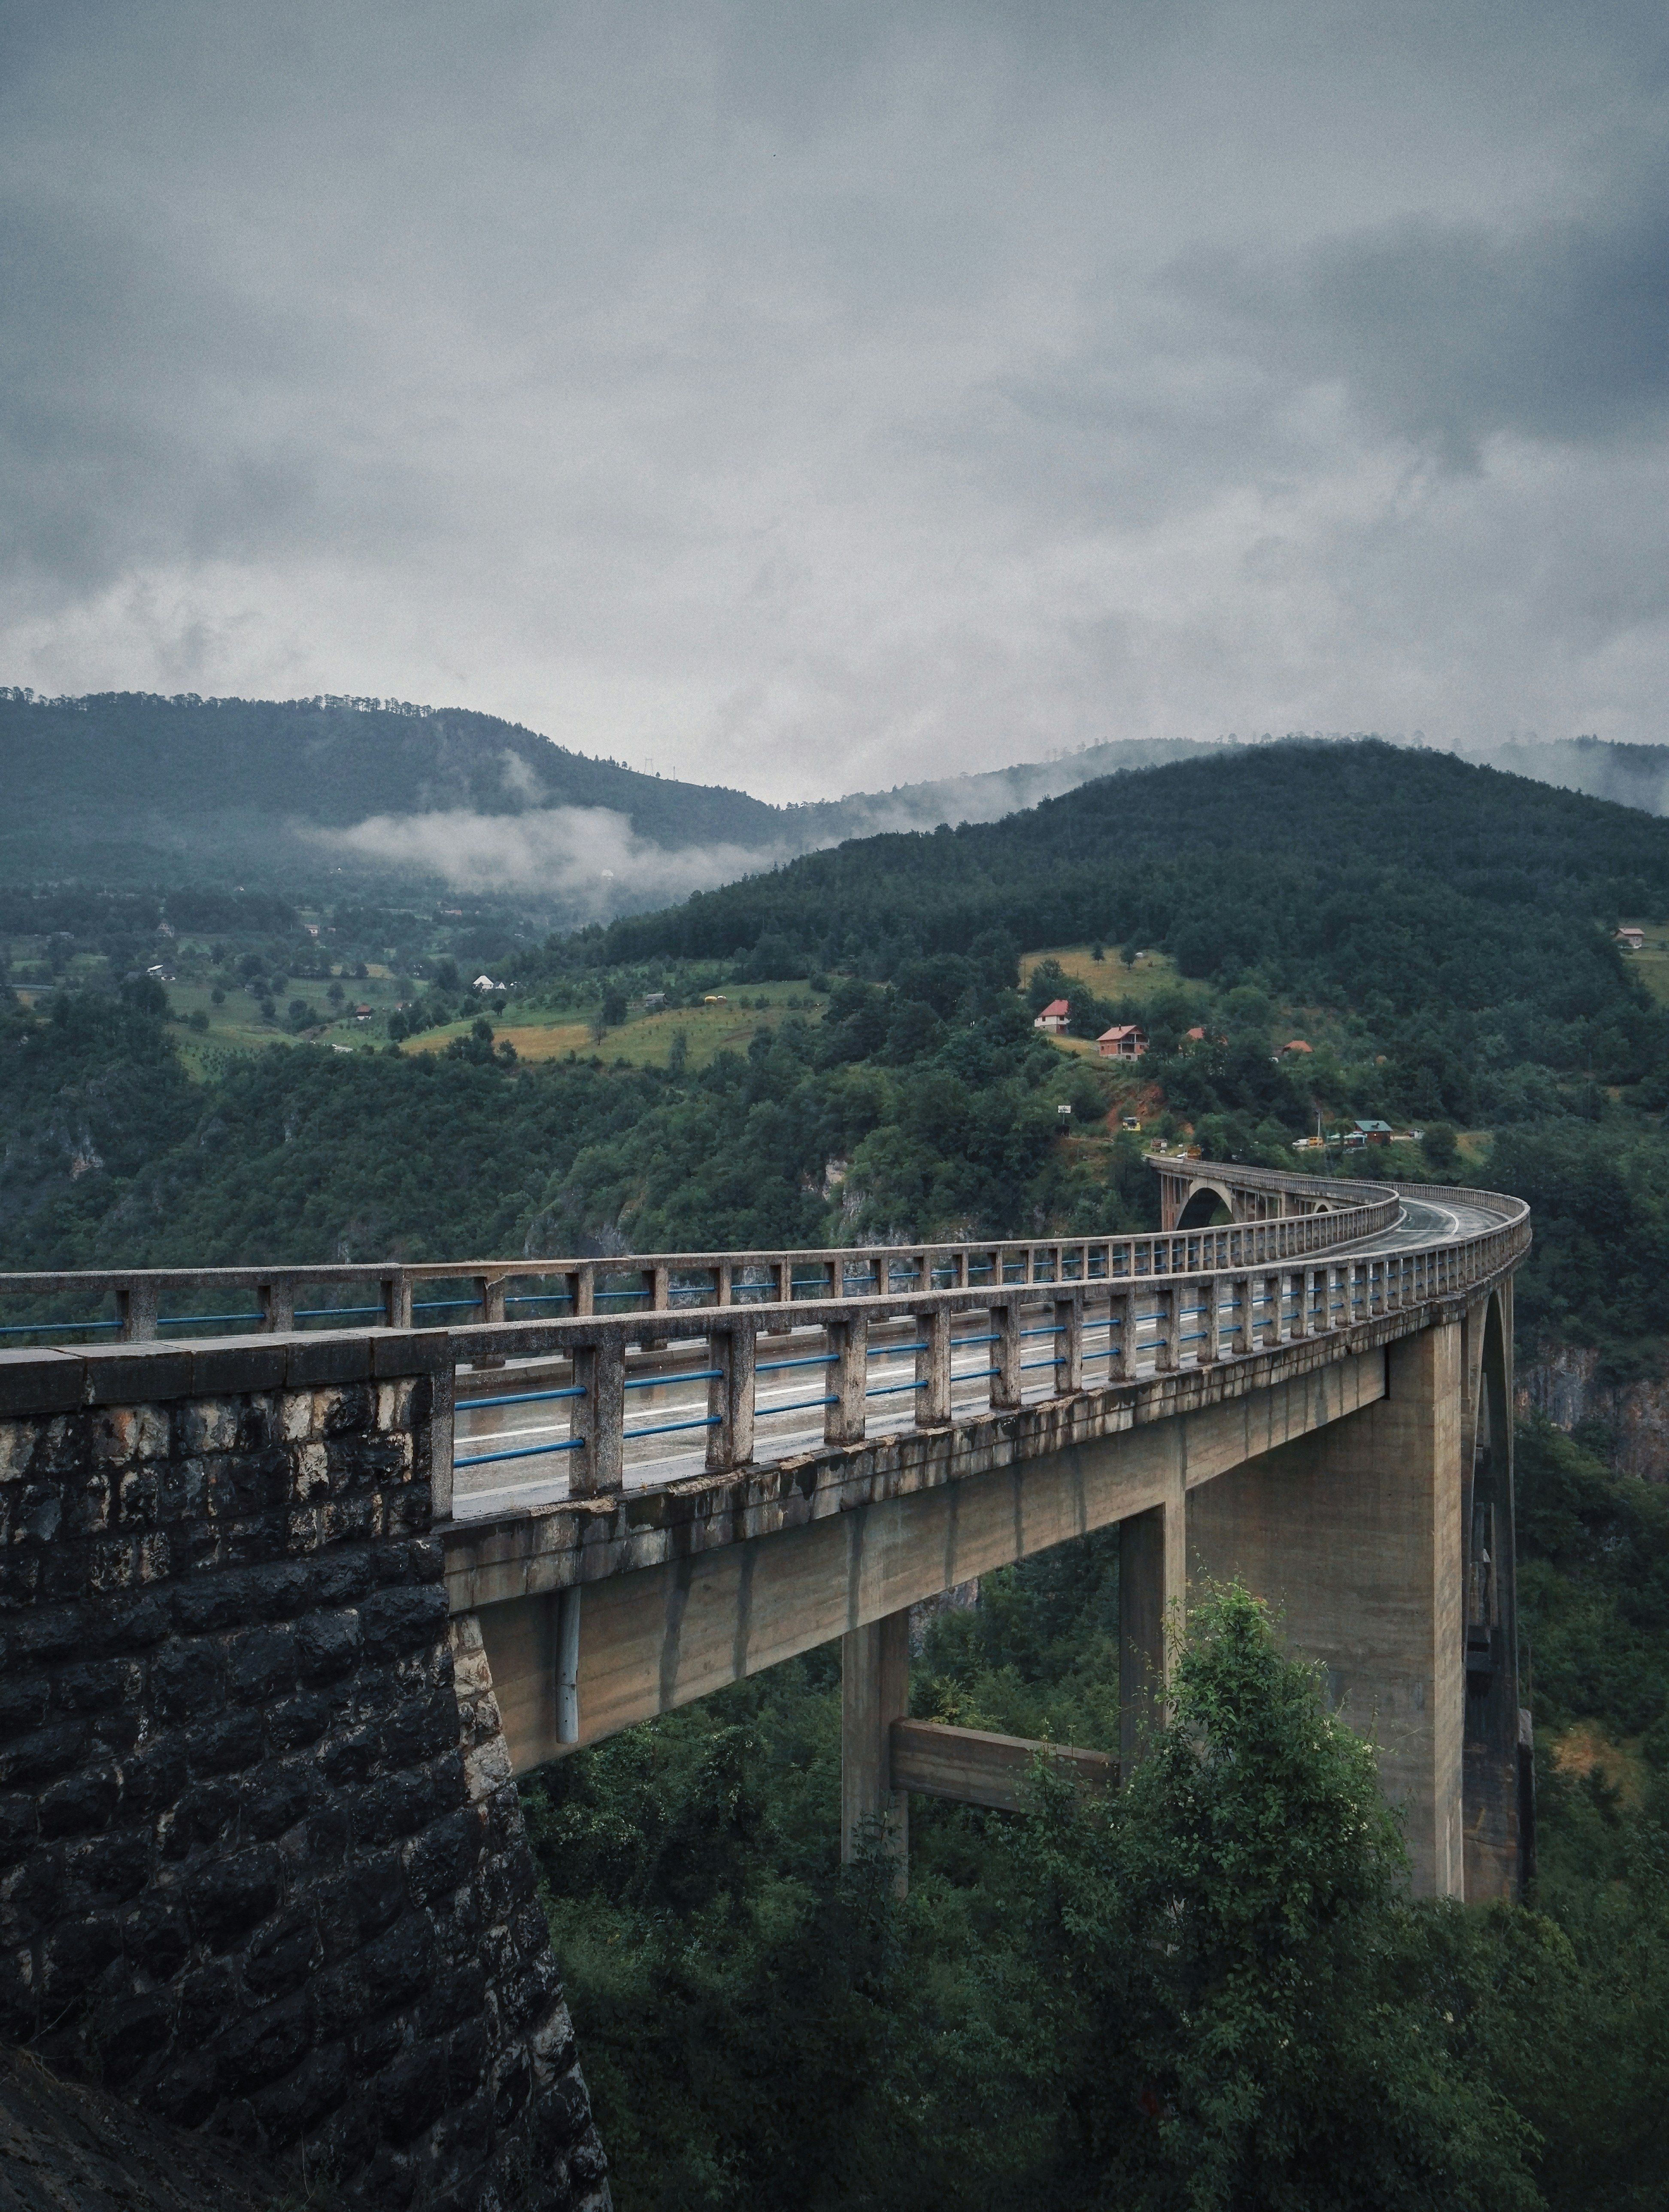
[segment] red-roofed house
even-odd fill
[[[1106,1058],[1134,1060],[1142,1057],[1147,1049],[1148,1041],[1144,1032],[1136,1024],[1114,1025],[1097,1039],[1100,1055]]]
[[[1067,1028],[1070,1014],[1069,1002],[1063,999],[1056,999],[1046,1006],[1035,1019],[1034,1028],[1053,1034],[1060,1033]]]
[[[1313,1054],[1313,1047],[1307,1042],[1302,1039],[1294,1039],[1288,1042],[1281,1049],[1286,1054],[1296,1053],[1308,1054]]]

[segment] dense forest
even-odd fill
[[[1344,999],[1371,1020],[1403,1018],[1423,1007],[1463,1021],[1486,1011],[1510,1047],[1551,1065],[1604,1064],[1611,1080],[1640,1073],[1648,1038],[1606,923],[1669,907],[1669,823],[1435,754],[1362,744],[1284,744],[1099,782],[997,823],[853,842],[654,914],[617,921],[602,938],[598,957],[619,963],[654,956],[750,957],[757,972],[804,972],[804,961],[888,975],[901,961],[964,948],[982,933],[1000,929],[1023,947],[1095,940],[1168,951],[1185,974],[1229,985],[1253,969],[1300,1002]]]
[[[1,901],[0,1261],[9,1267],[454,1257],[1132,1228],[1152,1219],[1144,1146],[1191,1136],[1215,1155],[1295,1164],[1294,1140],[1354,1114],[1405,1125],[1396,1175],[1484,1181],[1531,1199],[1538,1241],[1518,1284],[1521,1342],[1597,1345],[1615,1376],[1657,1372],[1669,1332],[1669,1021],[1609,933],[1621,917],[1669,915],[1669,824],[1454,763],[1365,744],[1324,756],[1298,745],[1117,779],[989,830],[868,841],[641,921],[554,936],[502,902],[305,901],[291,890],[12,889]],[[1196,1625],[1176,1725],[1099,1822],[1039,1788],[1023,1819],[926,1805],[913,1822],[911,1895],[897,1901],[877,1865],[838,1866],[838,1656],[822,1651],[575,1759],[528,1788],[528,1812],[622,2208],[1161,2206],[1654,2206],[1669,2148],[1660,2087],[1669,1998],[1669,1492],[1617,1474],[1603,1431],[1520,1430],[1521,1620],[1538,1720],[1540,1871],[1525,1910],[1415,1907],[1365,1757],[1241,1593],[1223,1591]],[[911,1693],[919,1714],[1094,1744],[1116,1741],[1116,1550],[1096,1539],[986,1580],[978,1605],[924,1622]],[[1140,1020],[1152,1048],[1136,1071],[1103,1065],[1084,1044],[1114,1018]],[[1031,1025],[1050,997],[1068,999],[1071,1035],[1054,1043]],[[1384,1173],[1386,1154],[1332,1162]]]
[[[1281,1658],[1268,1624],[1232,1589],[1196,1615],[1174,1722],[1108,1814],[1086,1816],[1040,1781],[1026,1818],[913,1801],[909,1898],[895,1900],[878,1865],[838,1866],[839,1653],[822,1650],[568,1761],[528,1787],[529,1817],[621,2203],[634,2212],[839,2208],[1200,2207],[1210,2212],[1429,2206],[1642,2212],[1660,2203],[1669,2130],[1660,2086],[1669,2010],[1669,1513],[1664,1492],[1616,1476],[1578,1444],[1538,1424],[1520,1437],[1522,1607],[1537,1691],[1540,1871],[1527,1908],[1410,1905],[1399,1885],[1400,1849],[1360,1739],[1324,1712],[1318,1680]],[[985,1579],[977,1607],[934,1616],[911,1669],[918,1715],[1082,1743],[1114,1741],[1117,1698],[1115,1546],[1095,1537]],[[1578,1718],[1599,1746],[1646,1734],[1645,1759],[1556,1760],[1549,1749]]]

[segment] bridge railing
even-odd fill
[[[452,1332],[458,1360],[454,1510],[479,1514],[533,1502],[526,1481],[561,1481],[569,1497],[587,1496],[748,1465],[759,1454],[777,1457],[1017,1410],[1026,1403],[1244,1358],[1309,1338],[1337,1337],[1381,1316],[1463,1295],[1514,1267],[1530,1244],[1528,1209],[1514,1200],[1456,1189],[1441,1195],[1490,1207],[1493,1225],[1422,1244],[1154,1272],[920,1291],[581,1322],[513,1323]],[[506,1357],[536,1363],[506,1374],[489,1364]],[[1181,1239],[1210,1250],[1224,1231]]]
[[[428,1264],[44,1272],[0,1274],[0,1345],[95,1337],[125,1342],[153,1340],[173,1331],[287,1332],[297,1327],[449,1325],[470,1312],[489,1324],[538,1314],[575,1319],[610,1313],[665,1312],[892,1295],[901,1292],[1140,1279],[1215,1266],[1261,1265],[1376,1233],[1397,1218],[1395,1190],[1357,1182],[1339,1187],[1352,1203],[1330,1212],[1247,1222],[1220,1229],[1088,1239],[1014,1240],[749,1252],[469,1261]],[[1287,1177],[1308,1194],[1314,1179]]]
[[[1400,1216],[1394,1187],[1348,1184],[1350,1206],[1152,1236],[768,1253],[463,1263],[406,1268],[170,1271],[0,1278],[0,1294],[80,1289],[123,1302],[110,1328],[131,1341],[169,1328],[288,1329],[308,1320],[323,1328],[444,1328],[452,1372],[453,1445],[437,1453],[438,1510],[506,1511],[542,1502],[541,1490],[588,1497],[875,1437],[1017,1410],[1023,1404],[1254,1355],[1302,1339],[1335,1336],[1382,1316],[1462,1294],[1513,1267],[1529,1245],[1528,1211],[1520,1201],[1455,1187],[1417,1186],[1420,1195],[1483,1208],[1490,1225],[1412,1245],[1375,1243]],[[566,1312],[510,1313],[555,1297],[506,1287],[566,1273]],[[208,1290],[189,1316],[168,1311],[173,1296]],[[231,1313],[200,1310],[241,1292],[246,1304]],[[1294,1195],[1308,1195],[1316,1179],[1293,1176]]]

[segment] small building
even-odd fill
[[[494,992],[500,988],[490,977],[483,973],[474,979],[471,988],[477,992],[484,994]]]
[[[648,994],[644,996],[642,1002],[644,1008],[647,1011],[655,1011],[665,1007],[666,1001],[665,993],[656,992]]]
[[[368,1004],[361,1002],[355,1005],[354,1010],[354,1016],[356,1020],[363,1021],[371,1018],[372,1009]]]
[[[1306,1041],[1300,1038],[1295,1038],[1287,1042],[1281,1049],[1284,1054],[1297,1054],[1309,1055],[1313,1054],[1314,1048]]]
[[[1644,948],[1644,933],[1641,928],[1631,927],[1623,927],[1615,933],[1616,939],[1625,950],[1637,951]]]
[[[1358,1142],[1383,1146],[1391,1140],[1393,1132],[1389,1124],[1382,1121],[1358,1118],[1354,1125]],[[1345,1141],[1350,1144],[1351,1138],[1347,1134]]]
[[[1139,1132],[1143,1125],[1138,1115],[1125,1115],[1121,1119],[1121,1127],[1126,1130]]]
[[[1196,1026],[1189,1029],[1186,1033],[1186,1039],[1189,1042],[1204,1042],[1205,1032],[1203,1026]]]
[[[1097,1041],[1100,1057],[1119,1060],[1136,1060],[1144,1055],[1148,1047],[1148,1041],[1144,1032],[1136,1024],[1115,1025],[1102,1034]]]
[[[1035,1018],[1034,1028],[1053,1034],[1059,1034],[1066,1029],[1070,1017],[1070,1003],[1063,999],[1057,999],[1048,1003]]]

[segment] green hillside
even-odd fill
[[[1186,975],[1223,979],[1260,967],[1295,990],[1439,1011],[1522,1003],[1547,1022],[1581,1023],[1617,999],[1622,963],[1606,933],[1626,913],[1669,913],[1669,822],[1441,756],[1368,741],[1346,744],[1288,742],[1095,782],[998,823],[853,842],[653,914],[616,921],[604,941],[609,958],[756,957],[762,972],[808,959],[887,974],[900,960],[960,949],[979,933],[998,928],[1023,947],[1102,940],[1168,951]]]
[[[318,894],[348,879],[418,895],[465,880],[451,871],[446,823],[402,856],[319,842],[308,830],[344,831],[374,817],[509,818],[554,808],[603,809],[626,817],[638,839],[669,852],[712,851],[713,869],[734,871],[859,834],[1002,815],[1094,776],[1221,749],[1187,742],[1108,744],[1056,761],[793,806],[774,806],[739,791],[659,777],[572,751],[523,726],[473,711],[341,697],[281,702],[115,693],[52,702],[0,686],[0,745],[8,805],[0,823],[0,881],[18,884],[71,881],[131,889],[247,885]],[[637,908],[666,896],[652,865],[566,908],[570,916]],[[550,861],[548,884],[524,868],[514,888],[555,919],[566,910],[559,865]]]
[[[293,887],[340,878],[347,861],[290,831],[292,823],[343,830],[372,816],[462,811],[511,817],[539,807],[606,808],[628,816],[639,836],[669,848],[713,843],[761,848],[780,838],[782,813],[743,793],[663,779],[565,750],[531,731],[483,714],[338,699],[289,702],[175,700],[127,693],[46,703],[0,690],[0,743],[8,803],[0,823],[0,875],[14,881],[65,877],[124,884],[223,882],[227,876]]]

